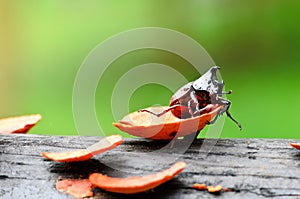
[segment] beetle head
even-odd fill
[[[213,66],[204,74],[199,78],[193,82],[193,85],[192,85],[195,90],[203,90],[207,91],[212,94],[222,95],[222,91],[224,84],[223,79],[220,83],[217,79],[217,70],[221,68],[218,66]]]

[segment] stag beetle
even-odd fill
[[[204,113],[208,111],[206,106],[209,104],[214,104],[223,105],[223,107],[212,121],[207,123],[211,124],[215,122],[218,116],[222,115],[225,112],[230,119],[237,124],[241,131],[242,127],[241,124],[233,118],[229,112],[229,110],[231,103],[229,100],[222,98],[222,94],[230,94],[232,93],[231,89],[229,92],[223,92],[224,83],[223,79],[220,83],[217,79],[217,71],[221,67],[215,66],[209,69],[206,73],[196,80],[187,84],[182,87],[172,96],[170,101],[169,108],[160,113],[154,113],[148,110],[140,110],[140,112],[148,112],[159,117],[170,111],[172,112],[172,114],[178,118],[184,119],[197,116]]]

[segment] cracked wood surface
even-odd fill
[[[40,154],[45,151],[51,151],[56,152],[84,148],[98,141],[100,137],[83,137],[73,136],[67,137],[32,135],[0,135],[0,198],[72,198],[72,196],[59,192],[54,188],[57,178],[87,178],[90,173],[97,172],[116,177],[124,177],[134,175],[144,175],[163,170],[178,161],[185,161],[187,165],[183,172],[170,181],[150,191],[134,195],[135,198],[239,198],[277,197],[282,198],[300,198],[300,151],[290,147],[288,142],[297,142],[297,140],[271,139],[202,139],[194,141],[191,145],[183,140],[176,141],[172,148],[165,142],[140,139],[126,139],[122,145],[112,150],[94,157],[89,161],[77,163],[58,163],[46,160]],[[209,185],[215,185],[220,184],[224,187],[230,188],[233,192],[224,192],[218,195],[214,195],[204,191],[199,191],[191,188],[194,183],[205,183]],[[95,198],[133,198],[133,195],[123,195],[106,192],[95,188]],[[189,150],[184,149],[190,145]]]

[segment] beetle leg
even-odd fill
[[[156,116],[159,117],[165,114],[174,108],[172,107],[169,108],[165,110],[160,113],[155,113],[151,111],[144,109],[137,111],[140,112],[146,112]]]
[[[191,101],[193,100],[189,100],[188,103],[188,108],[189,112],[192,117],[194,116],[194,113],[191,106]]]
[[[242,129],[242,128],[241,124],[232,117],[228,110],[230,108],[228,107],[226,111],[227,116],[233,121],[237,124],[240,129],[241,131]]]
[[[144,109],[137,111],[140,112],[146,112],[156,116],[159,117],[174,109],[178,107],[182,107],[182,105],[178,104],[176,104],[172,106],[165,110],[160,113],[155,113],[151,111]]]
[[[224,114],[222,113],[226,112],[227,116],[234,122],[239,126],[240,130],[242,130],[242,126],[241,125],[238,121],[233,118],[229,112],[229,107],[230,109],[231,102],[227,100],[222,98],[218,98],[217,101],[218,104],[224,105],[224,108],[220,110],[221,111],[217,114],[219,115]]]
[[[191,107],[191,100],[193,100],[196,105],[196,111],[191,114],[193,116],[197,113],[199,112],[200,114],[201,111],[199,107],[199,102],[196,96],[195,91],[192,91],[190,94],[191,99],[188,103],[188,107],[191,113],[193,111]]]

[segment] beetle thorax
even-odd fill
[[[223,81],[219,82],[217,78],[217,70],[220,68],[216,66],[214,67],[213,67],[199,78],[198,79],[194,81],[192,85],[195,90],[203,90],[208,92],[212,94],[216,94],[221,95],[223,90],[224,82]]]

